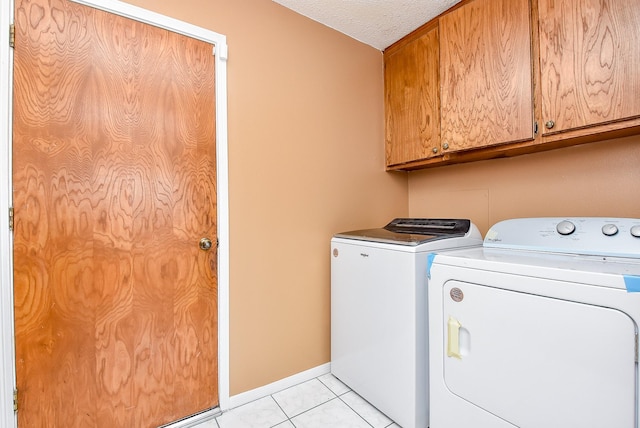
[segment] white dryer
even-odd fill
[[[428,397],[427,282],[426,273],[429,254],[448,249],[482,245],[480,231],[469,220],[455,219],[410,219],[400,218],[392,221],[383,228],[352,231],[336,234],[331,241],[331,371],[340,380],[404,428],[426,428],[428,424]]]
[[[506,220],[495,225],[487,232],[483,247],[444,253],[431,258],[429,266],[430,413],[431,428],[638,428],[638,326],[640,319],[640,219],[602,218],[535,218]]]

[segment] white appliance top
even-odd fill
[[[382,228],[357,230],[334,234],[334,238],[341,238],[364,241],[394,244],[408,246],[415,246],[428,242],[454,238],[473,238],[480,241],[481,236],[476,226],[472,224],[470,220],[466,219],[442,219],[420,218],[396,218]]]
[[[558,253],[633,258],[640,258],[640,219],[618,218],[577,217],[579,218],[525,218],[506,220],[495,224],[487,233],[483,244],[485,248],[495,248],[536,251]]]

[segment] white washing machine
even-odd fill
[[[429,307],[431,428],[638,428],[638,325],[640,318],[640,219],[602,218],[535,218],[506,220],[488,230],[483,247],[436,255],[429,263]]]
[[[428,219],[395,219],[383,228],[353,231],[335,235],[331,241],[331,371],[340,380],[404,428],[424,428],[428,426],[428,345],[426,272],[429,254],[447,249],[482,245],[482,239],[477,227],[468,220]]]

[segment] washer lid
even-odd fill
[[[334,235],[336,237],[359,240],[388,243],[411,246],[415,246],[426,242],[457,237],[463,237],[469,232],[471,225],[470,219],[437,219],[415,218],[396,218],[389,223],[383,228],[358,230],[345,232]]]

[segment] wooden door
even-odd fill
[[[442,146],[445,151],[459,151],[533,139],[533,92],[532,79],[530,5],[529,0],[474,0],[440,17],[441,131]]]
[[[19,427],[155,427],[218,405],[217,378],[217,319],[214,61],[212,45],[171,32],[63,0],[16,0],[15,13],[16,36],[14,79],[13,153],[15,329]],[[199,240],[207,236],[214,244],[210,251],[199,250]]]
[[[440,155],[440,121],[439,70],[438,61],[439,53],[437,25],[418,38],[392,51],[385,51],[385,100],[386,162],[387,166],[396,165]]]
[[[546,134],[596,125],[611,123],[640,116],[640,61],[640,8],[637,0],[538,0],[540,31],[540,55],[542,99],[543,130]]]

